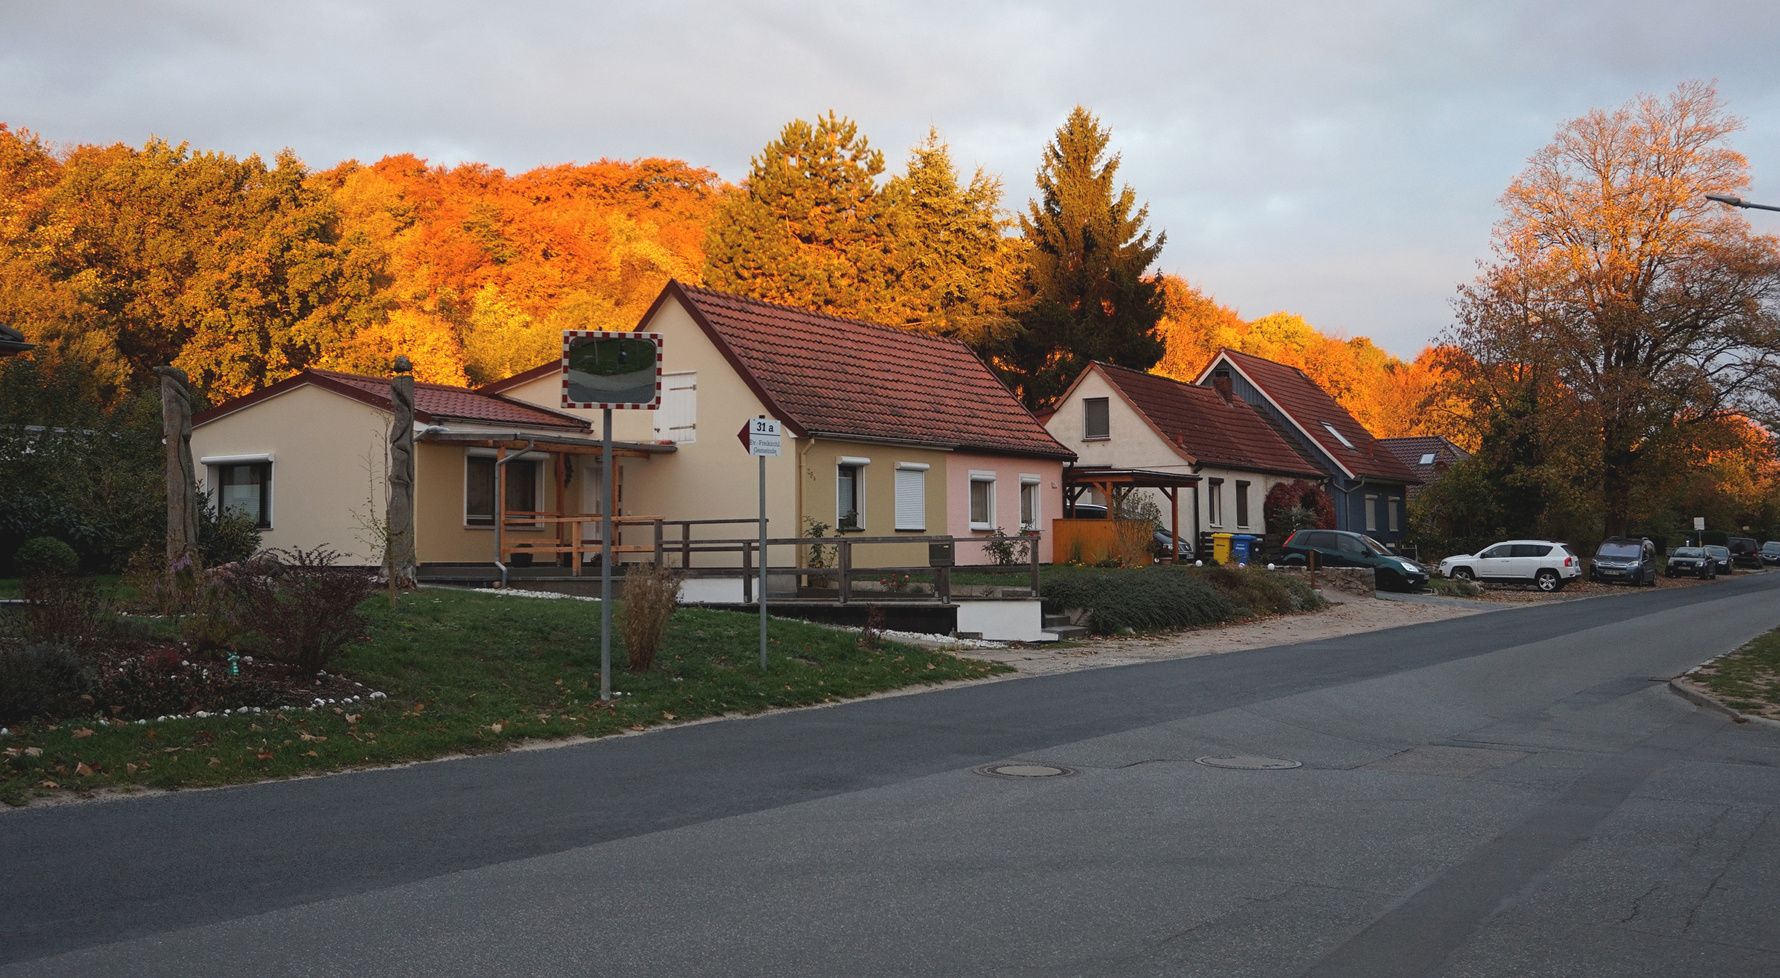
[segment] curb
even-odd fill
[[[1683,677],[1677,677],[1668,681],[1668,686],[1672,692],[1695,705],[1728,716],[1734,723],[1745,724],[1751,723],[1780,730],[1780,721],[1764,717],[1743,714],[1711,696],[1693,689],[1682,682]]]

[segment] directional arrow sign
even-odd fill
[[[782,428],[780,421],[764,418],[755,418],[748,420],[738,434],[738,438],[751,455],[765,457],[780,457]]]

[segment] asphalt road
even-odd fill
[[[0,813],[0,975],[1361,975],[1780,974],[1780,732],[1691,708],[1657,681],[1780,624],[1780,575],[1754,575],[1707,587],[1636,592],[1286,647],[950,689],[542,750],[267,785]],[[1015,759],[1072,766],[1077,776],[1027,781],[980,777],[972,766]],[[1291,771],[1218,770],[1193,760],[1239,753],[1302,761]]]

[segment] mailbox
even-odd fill
[[[954,550],[954,543],[950,542],[929,543],[929,566],[934,568],[955,566]]]

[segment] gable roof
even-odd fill
[[[1195,383],[1204,385],[1220,363],[1227,363],[1240,373],[1307,438],[1320,450],[1324,457],[1346,475],[1412,484],[1421,481],[1391,453],[1377,444],[1376,440],[1352,415],[1300,369],[1226,348],[1206,367]]]
[[[1469,452],[1442,436],[1410,436],[1377,439],[1380,445],[1392,454],[1420,479],[1424,485],[1434,481],[1444,474],[1445,469],[1458,462],[1472,457]],[[1424,465],[1420,460],[1432,455],[1434,460]],[[1416,491],[1412,489],[1410,495],[1412,499]]]
[[[1327,474],[1306,457],[1254,407],[1237,397],[1227,401],[1215,390],[1117,366],[1095,362],[1087,370],[1097,371],[1163,438],[1194,463],[1321,479]]]
[[[579,418],[495,394],[452,385],[415,382],[415,420],[431,425],[452,422],[572,431],[589,431],[588,423]],[[390,410],[390,378],[368,376],[308,367],[294,375],[257,392],[227,401],[193,416],[195,427],[302,386],[315,386],[385,411]]]

